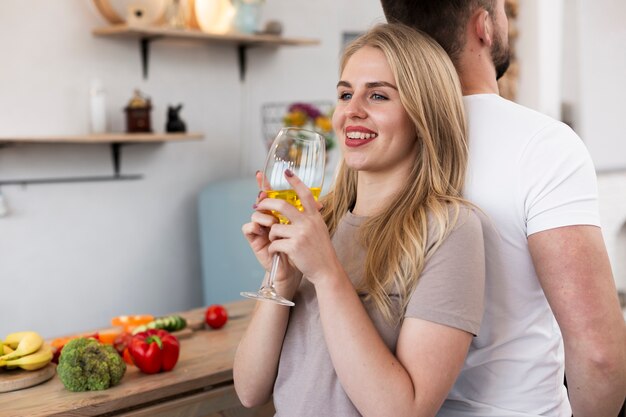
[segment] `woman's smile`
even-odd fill
[[[349,126],[345,128],[345,145],[349,147],[356,147],[364,145],[374,140],[378,135],[377,133],[371,130],[361,126]]]

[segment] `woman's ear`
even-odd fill
[[[477,14],[475,21],[475,31],[477,36],[482,43],[489,47],[491,47],[493,40],[493,21],[488,11],[481,9]]]

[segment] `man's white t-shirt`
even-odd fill
[[[489,417],[572,416],[563,381],[564,371],[564,357],[561,333],[540,285],[528,250],[527,237],[534,233],[568,225],[599,225],[596,176],[592,161],[581,139],[565,124],[492,94],[464,96],[469,128],[470,158],[465,196],[485,212],[488,224],[483,226],[485,236],[486,274],[485,312],[480,333],[473,341],[464,367],[438,416],[443,417]]]

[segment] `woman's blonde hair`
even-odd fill
[[[384,53],[394,75],[402,104],[415,126],[417,147],[417,158],[404,186],[396,197],[392,199],[381,213],[367,219],[361,229],[361,242],[367,249],[364,280],[356,289],[374,304],[388,321],[398,323],[402,320],[410,296],[416,285],[427,258],[437,249],[457,221],[460,205],[464,203],[462,193],[468,156],[466,125],[460,83],[454,67],[444,50],[427,35],[400,24],[382,24],[373,28],[347,46],[343,54],[340,68],[342,73],[348,61],[356,51],[366,46],[378,48]],[[357,189],[357,172],[341,161],[333,189],[323,200],[322,214],[332,236],[341,219],[355,204]],[[400,300],[399,311],[394,308],[389,294],[397,294]],[[435,226],[428,246],[429,220],[431,216]]]

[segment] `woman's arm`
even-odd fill
[[[280,354],[289,316],[289,307],[284,306],[269,302],[258,301],[255,308],[249,325],[238,347],[235,357],[233,372],[235,389],[240,400],[244,406],[251,407],[265,404],[270,400],[275,382]],[[292,299],[294,291],[288,289],[284,289],[282,283],[275,283],[277,292],[286,298]]]
[[[271,397],[277,370],[281,349],[287,326],[289,315],[289,308],[272,303],[263,301],[257,303],[247,330],[238,347],[235,357],[233,372],[235,389],[243,405],[249,407],[265,404]],[[268,250],[270,242],[268,234],[269,228],[276,223],[275,217],[265,212],[258,211],[253,213],[251,221],[243,226],[242,230],[260,264],[267,270],[271,269],[272,257]],[[274,282],[276,291],[285,298],[292,299],[301,280],[301,275],[290,265],[287,259],[282,259]],[[259,202],[265,198],[264,193],[259,193]]]
[[[387,348],[370,319],[352,285],[347,278],[336,276],[322,281],[316,285],[317,294],[325,338],[335,369],[345,391],[363,416],[434,416],[440,407],[462,368],[472,337],[471,333],[421,319],[407,318],[402,325],[395,355]]]

